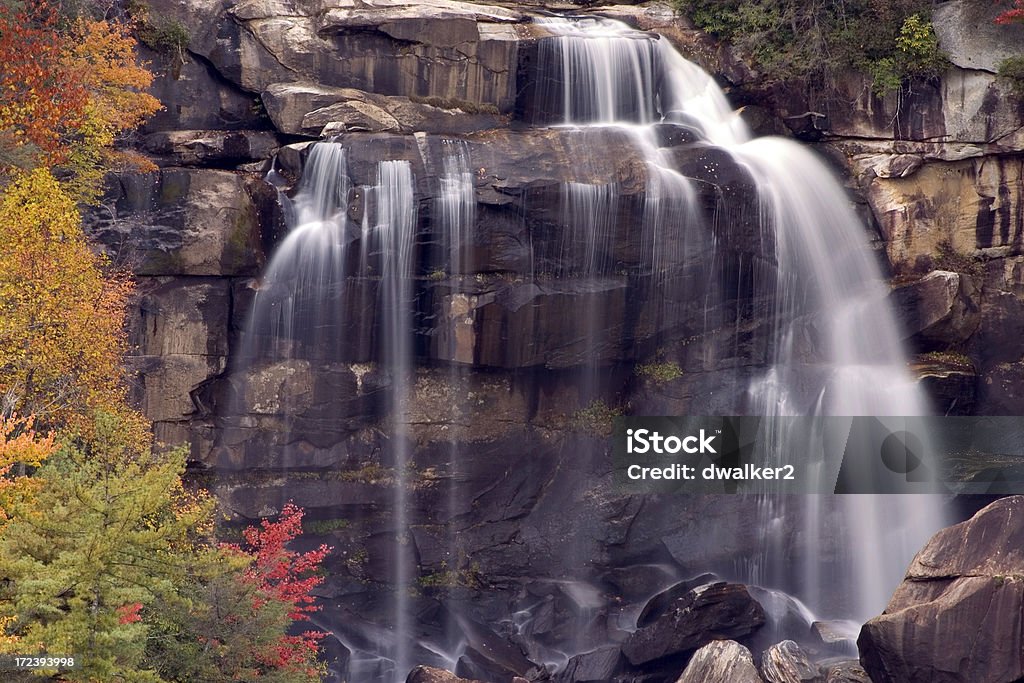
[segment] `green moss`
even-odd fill
[[[475,562],[466,567],[457,570],[449,569],[446,562],[442,562],[441,567],[438,571],[432,572],[419,577],[417,581],[418,586],[426,590],[441,590],[462,587],[476,590],[482,588],[483,582],[479,564]]]
[[[943,241],[937,245],[936,252],[932,260],[934,269],[966,274],[974,276],[980,276],[984,274],[984,262],[980,259],[957,252],[949,241]]]
[[[304,532],[315,535],[326,535],[339,530],[347,529],[350,525],[349,520],[342,518],[330,518],[332,519],[312,520],[303,520],[303,527]]]
[[[494,104],[474,102],[453,98],[445,98],[434,96],[426,96],[410,95],[409,98],[412,102],[423,104],[443,109],[452,110],[457,109],[469,114],[482,114],[497,115],[501,112]]]
[[[614,419],[622,415],[622,409],[609,406],[602,400],[596,400],[587,406],[573,413],[570,419],[570,425],[574,430],[606,435],[611,433]]]
[[[958,366],[972,366],[970,358],[964,354],[950,351],[934,351],[921,354],[920,358],[926,361]]]
[[[1009,80],[1015,93],[1020,97],[1024,97],[1024,55],[1020,55],[1005,59],[1000,63],[998,71],[998,76]]]
[[[649,379],[654,382],[659,384],[671,381],[682,377],[684,373],[679,365],[674,362],[652,362],[637,367],[636,371],[638,376]]]

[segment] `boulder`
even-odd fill
[[[409,674],[406,679],[406,683],[484,683],[479,681],[461,678],[450,672],[445,670],[427,666],[416,666]]]
[[[766,619],[763,609],[749,594],[744,585],[719,582],[697,587],[675,601],[662,617],[650,625],[639,629],[627,639],[622,648],[623,653],[632,664],[639,665],[666,657],[692,651],[713,640],[738,638],[751,634],[764,624]]]
[[[824,677],[824,683],[872,683],[871,679],[858,661],[846,661],[825,665],[821,667]]]
[[[1014,25],[996,25],[995,18],[1008,7],[998,3],[978,3],[967,0],[951,0],[937,5],[933,11],[932,22],[940,47],[952,63],[960,68],[980,70],[996,73],[1002,60],[1020,54],[1020,47],[1024,42],[1024,26]]]
[[[818,680],[818,668],[812,664],[806,652],[795,642],[791,640],[786,640],[774,645],[762,654],[761,672],[766,683],[807,683]]]
[[[960,346],[977,330],[980,322],[980,289],[973,278],[969,275],[947,271],[932,271],[919,280],[897,286],[892,293],[892,299],[906,335],[924,349],[943,349]]]
[[[764,683],[753,662],[751,654],[747,648],[732,640],[715,640],[697,650],[676,683]]]
[[[577,655],[570,658],[566,666],[555,679],[557,683],[602,683],[612,680],[616,674],[620,673],[625,663],[619,647],[613,645]]]
[[[863,666],[875,683],[1009,683],[1024,677],[1024,497],[1016,496],[995,501],[969,520],[938,532],[914,559],[902,584],[897,588],[884,614],[865,623],[858,640]]]

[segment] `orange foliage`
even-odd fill
[[[29,494],[36,483],[22,472],[15,473],[11,471],[17,466],[22,470],[26,467],[37,467],[57,449],[53,435],[42,436],[33,429],[35,420],[33,416],[23,419],[13,416],[9,418],[0,416],[0,524],[8,520],[7,510],[11,504]]]
[[[0,144],[17,149],[33,146],[51,162],[60,161],[67,151],[63,143],[64,136],[81,123],[88,95],[79,75],[67,67],[68,39],[57,32],[57,14],[47,2],[29,2],[24,9],[16,9],[6,3],[0,3],[0,76]]]
[[[126,301],[132,282],[122,274],[103,275],[104,261],[90,250],[79,226],[79,217],[73,202],[46,169],[38,169],[15,179],[0,197],[0,415],[33,414],[46,425],[79,425],[97,409],[123,413],[124,395],[120,362],[125,343],[123,326]]]

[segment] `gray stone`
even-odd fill
[[[111,256],[114,261],[130,265],[138,275],[159,275],[225,276],[255,274],[263,264],[260,215],[263,210],[257,201],[252,178],[239,173],[204,169],[164,168],[157,172],[143,174],[130,172],[119,175],[103,203],[86,217],[86,230]]]
[[[754,665],[750,651],[745,647],[732,640],[718,640],[707,644],[696,651],[676,683],[764,683]]]
[[[1024,42],[1024,26],[1012,25],[996,25],[995,18],[1009,6],[998,3],[980,3],[967,0],[951,0],[937,4],[933,12],[932,21],[940,47],[953,64],[964,69],[977,69],[997,73],[1000,62],[1006,58],[1020,55],[1020,47]]]
[[[505,126],[505,120],[495,114],[478,113],[468,104],[462,104],[471,111],[460,109],[457,102],[434,101],[443,106],[414,101],[407,97],[380,95],[350,88],[337,88],[302,82],[273,83],[263,92],[262,99],[272,120],[279,131],[290,134],[328,137],[348,132],[440,132],[451,134]]]

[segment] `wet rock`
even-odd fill
[[[637,619],[637,627],[644,627],[653,623],[666,614],[680,598],[684,597],[695,588],[719,581],[718,577],[710,573],[706,573],[678,583],[660,592],[649,599]]]
[[[157,52],[143,45],[139,45],[139,57],[148,64],[155,77],[149,92],[159,99],[163,107],[141,127],[143,133],[180,130],[234,130],[267,128],[269,123],[259,107],[257,98],[228,81],[208,63],[185,50],[182,54]]]
[[[697,650],[676,683],[764,683],[754,664],[750,651],[735,641],[729,640],[718,640],[710,643]]]
[[[663,616],[652,624],[636,631],[623,645],[622,651],[632,664],[639,665],[669,656],[691,651],[712,640],[737,638],[751,634],[765,623],[765,615],[762,608],[749,594],[745,586],[721,582],[698,587],[677,600]]]
[[[892,298],[907,335],[925,350],[944,349],[961,345],[976,331],[980,323],[979,288],[971,276],[947,271],[933,271],[920,279],[893,289]]]
[[[811,638],[813,643],[825,649],[836,650],[856,650],[855,640],[860,626],[853,621],[815,621],[811,626]]]
[[[610,680],[623,669],[625,662],[618,646],[611,646],[598,649],[571,657],[564,670],[555,678],[556,683],[602,683]]]
[[[244,90],[259,93],[275,82],[308,81],[330,86],[350,87],[387,95],[416,96],[466,101],[508,112],[514,99],[518,44],[532,32],[528,25],[518,26],[524,16],[515,10],[458,2],[387,2],[382,0],[337,4],[322,11],[315,5],[254,0],[234,4],[213,0],[191,0],[167,7],[167,18],[180,21],[191,31],[190,50],[208,60],[222,76]]]
[[[277,137],[270,131],[238,130],[227,131],[211,130],[175,130],[151,133],[142,138],[141,145],[144,150],[159,157],[168,165],[223,167],[234,166],[248,162],[269,159],[278,147]]]
[[[969,520],[938,532],[914,559],[902,584],[898,587],[884,614],[865,623],[858,640],[863,666],[875,683],[1003,683],[1024,677],[1024,578],[1024,497],[1016,496],[994,502]]]
[[[818,668],[812,664],[806,652],[795,642],[791,640],[787,640],[772,646],[762,654],[761,672],[766,683],[804,683],[818,680]]]
[[[937,414],[948,415],[971,415],[978,404],[977,399],[979,375],[972,360],[963,354],[951,353],[930,353],[915,357],[911,364],[912,371],[923,389],[933,402]]]
[[[452,673],[444,670],[426,666],[417,666],[411,671],[406,679],[406,683],[481,683],[483,682],[459,677]]]

